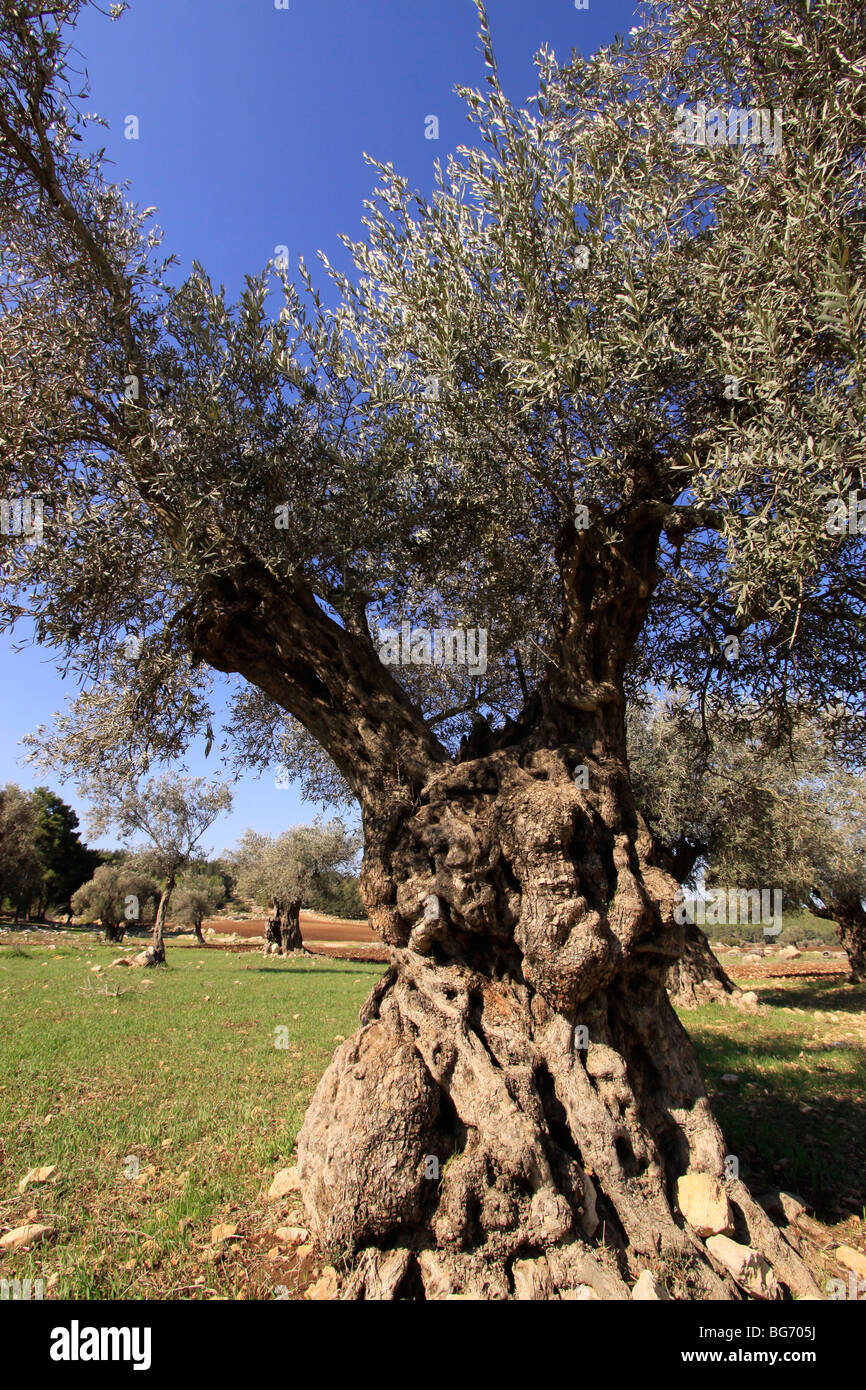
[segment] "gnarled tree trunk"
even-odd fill
[[[173,874],[168,880],[165,888],[160,897],[155,920],[151,947],[147,951],[147,964],[153,966],[164,964],[166,959],[164,937],[168,906],[175,883]]]
[[[271,915],[266,926],[264,954],[273,954],[273,946],[281,956],[299,952],[307,954],[300,931],[299,918],[301,899],[284,902],[274,902]]]
[[[321,1244],[353,1256],[357,1265],[346,1296],[585,1297],[624,1298],[642,1268],[653,1268],[680,1298],[737,1298],[738,1287],[676,1210],[676,1180],[688,1170],[723,1176],[725,1145],[708,1103],[692,1047],[665,993],[665,978],[683,943],[673,912],[677,883],[654,863],[652,842],[631,798],[619,704],[588,717],[577,738],[548,747],[508,746],[435,773],[415,803],[367,819],[362,884],[373,926],[392,949],[392,966],[367,1001],[359,1033],[340,1047],[316,1091],[298,1141],[298,1171],[308,1218]],[[807,1270],[740,1183],[728,1183],[738,1238],[769,1259],[784,1290],[817,1293]],[[588,790],[573,776],[577,765],[589,768]]]
[[[833,905],[833,914],[836,918],[840,942],[848,957],[849,970],[848,983],[858,983],[866,981],[866,913],[859,898],[852,898]]]
[[[103,923],[103,932],[104,940],[108,943],[121,943],[124,937],[126,928],[125,922],[114,923],[109,922]]]
[[[713,952],[706,936],[695,923],[684,924],[684,943],[682,955],[672,965],[667,976],[666,987],[672,1003],[679,1008],[691,1010],[713,1003],[734,1006],[749,1010],[757,1007],[757,997],[751,992],[744,992],[730,979]]]
[[[814,915],[836,922],[839,940],[847,955],[849,968],[848,983],[866,982],[866,916],[861,899],[855,892],[834,896],[817,887],[813,892],[814,897],[820,896],[825,906],[811,902],[809,906]]]

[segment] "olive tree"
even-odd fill
[[[11,901],[16,921],[29,910],[31,903],[40,896],[45,870],[39,851],[37,810],[32,798],[15,785],[11,783],[0,789],[0,906],[7,897]]]
[[[360,803],[365,839],[361,884],[371,923],[391,951],[391,966],[365,1006],[360,1034],[337,1049],[298,1135],[298,1177],[315,1236],[357,1257],[350,1292],[388,1298],[409,1289],[511,1297],[520,1255],[522,1290],[622,1296],[646,1263],[665,1262],[677,1297],[736,1298],[737,1284],[676,1210],[677,1178],[692,1171],[721,1176],[725,1149],[690,1043],[667,998],[664,981],[683,944],[675,892],[630,785],[625,726],[627,691],[669,679],[732,710],[752,699],[783,730],[792,698],[863,739],[864,543],[850,498],[863,478],[863,56],[860,5],[677,0],[652,6],[627,42],[561,63],[541,51],[536,98],[518,109],[503,90],[483,9],[486,89],[465,94],[475,142],[441,166],[429,201],[383,164],[350,276],[327,267],[338,302],[327,308],[302,263],[297,283],[277,264],[250,278],[234,306],[200,267],[174,288],[150,216],[106,183],[98,154],[75,140],[83,119],[67,45],[83,0],[0,9],[0,359],[4,388],[2,466],[7,492],[43,498],[45,543],[7,535],[4,621],[26,620],[86,681],[81,697],[40,740],[44,755],[112,769],[180,755],[193,738],[214,739],[212,680],[237,688],[227,739],[243,765],[264,765],[281,746],[308,780],[330,775]],[[741,1237],[771,1264],[774,1291],[814,1294],[814,1281],[739,1181],[727,1182]],[[724,149],[681,119],[703,101],[743,115],[723,127]]]
[[[750,796],[751,786],[735,774],[728,779],[724,759],[713,762],[699,722],[677,699],[672,705],[657,701],[647,707],[631,707],[627,721],[629,763],[636,802],[655,839],[658,853],[666,868],[686,892],[695,887],[697,875],[712,858],[713,846],[726,827],[742,810],[743,799]],[[753,1009],[757,999],[753,992],[741,991],[720,964],[700,926],[685,915],[683,953],[671,964],[666,984],[674,1005],[691,1010],[712,1002]]]
[[[89,921],[98,921],[102,927],[106,942],[121,942],[130,923],[145,920],[147,904],[155,905],[160,896],[160,889],[154,880],[133,864],[125,862],[117,864],[101,864],[95,870],[92,877],[72,894],[71,907],[74,916]]]
[[[232,794],[225,785],[166,772],[139,785],[134,780],[119,784],[101,774],[91,777],[85,788],[91,802],[89,820],[95,834],[101,834],[114,825],[123,841],[140,840],[135,856],[141,866],[160,880],[161,888],[147,964],[165,964],[164,932],[168,908],[181,868],[190,862],[204,835],[220,814],[231,808]]]
[[[747,737],[712,736],[713,719],[704,727],[688,707],[676,701],[648,712],[631,712],[628,749],[637,801],[680,883],[693,885],[693,870],[700,863],[708,887],[772,885],[790,911],[803,909],[836,922],[840,940],[848,956],[851,982],[863,981],[866,964],[866,818],[866,775],[827,740],[826,725],[807,719],[793,725],[784,741],[768,740],[753,729]],[[686,924],[687,949],[671,970],[668,984],[675,1002],[688,1008],[704,1002],[738,1002],[736,987],[726,978],[698,926]]]
[[[219,874],[207,873],[206,866],[200,867],[192,866],[180,875],[172,900],[172,916],[176,921],[192,927],[197,941],[203,946],[202,922],[224,904],[226,897],[225,883]]]
[[[359,836],[349,832],[340,820],[335,819],[327,823],[318,820],[312,825],[295,827],[274,838],[248,831],[242,838],[238,849],[231,858],[239,891],[261,903],[268,902],[273,910],[266,929],[265,952],[272,947],[282,955],[304,950],[299,921],[300,908],[309,902],[309,894],[315,883],[324,874],[349,868],[357,856],[360,846]]]

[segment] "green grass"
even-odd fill
[[[170,947],[167,970],[105,969],[120,950],[79,940],[54,948],[31,944],[0,947],[0,1002],[4,1036],[0,1060],[0,1219],[6,1228],[34,1219],[57,1228],[55,1242],[0,1261],[2,1277],[58,1277],[56,1296],[87,1298],[194,1296],[271,1296],[285,1270],[264,1255],[275,1243],[269,1231],[285,1217],[285,1208],[265,1200],[275,1170],[288,1164],[308,1101],[336,1046],[335,1037],[355,1032],[360,1006],[383,967],[316,957],[266,962],[261,955]],[[238,1222],[238,1243],[213,1259],[210,1230],[218,1222]],[[51,1164],[58,1165],[58,1181],[18,1192],[18,1181],[29,1168]],[[276,1028],[288,1028],[287,1048],[276,1047]],[[130,1180],[136,1160],[141,1181]]]
[[[866,1172],[862,1166],[866,1146],[866,1012],[866,987],[845,985],[837,979],[791,979],[737,980],[742,989],[755,989],[765,1009],[755,1017],[718,1005],[679,1015],[695,1043],[712,1104],[726,1136],[729,1152],[739,1157],[741,1178],[757,1193],[779,1187],[803,1197],[825,1222],[837,1222],[851,1215],[862,1216],[866,1205]],[[720,1081],[725,1072],[740,1078],[734,1086]]]
[[[340,1037],[355,1032],[359,1008],[383,966],[317,957],[268,962],[259,954],[169,945],[169,967],[158,972],[106,967],[122,951],[95,943],[87,932],[53,936],[21,932],[0,949],[0,1228],[38,1221],[55,1227],[53,1242],[0,1259],[0,1278],[54,1278],[51,1296],[79,1298],[226,1298],[300,1296],[319,1268],[315,1252],[291,1257],[273,1234],[279,1224],[304,1224],[297,1195],[273,1204],[266,1195],[276,1169],[289,1165],[304,1111]],[[847,1240],[858,1242],[864,1233],[866,1125],[866,990],[829,978],[738,981],[757,991],[766,1009],[755,1017],[716,1006],[681,1015],[696,1044],[713,1105],[744,1179],[756,1193],[780,1186],[805,1198],[823,1221],[843,1223]],[[18,1182],[29,1168],[57,1164],[57,1180],[19,1193]],[[211,1228],[225,1222],[238,1225],[236,1240],[212,1247]],[[275,1046],[280,1027],[288,1028],[288,1048]],[[736,1086],[721,1083],[725,1072],[739,1074]]]

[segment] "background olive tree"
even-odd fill
[[[324,823],[319,819],[312,825],[295,827],[276,837],[270,837],[251,831],[245,833],[231,859],[238,891],[255,902],[271,906],[272,912],[267,925],[265,951],[272,947],[282,954],[304,950],[299,921],[300,908],[310,905],[311,894],[317,882],[325,875],[350,868],[357,858],[361,845],[359,835],[349,832],[339,819]]]
[[[226,786],[201,779],[166,773],[139,785],[131,781],[119,784],[104,776],[91,778],[85,789],[91,803],[89,820],[95,834],[103,834],[113,826],[123,841],[139,841],[135,854],[140,867],[160,880],[161,887],[148,963],[165,963],[164,933],[168,907],[180,870],[189,863],[205,835],[220,814],[231,808],[232,794]]]
[[[825,726],[806,719],[795,724],[784,741],[762,739],[753,727],[739,739],[727,733],[713,738],[713,720],[704,725],[682,700],[632,713],[629,724],[629,756],[638,803],[680,883],[694,887],[696,869],[701,869],[707,887],[770,888],[782,892],[784,911],[807,911],[835,922],[848,957],[850,981],[863,981],[866,962],[866,776],[829,742]],[[700,979],[721,1000],[716,962],[699,927],[686,928],[694,948],[673,969],[680,1004]]]
[[[116,864],[102,864],[97,867],[92,877],[73,893],[71,903],[72,911],[75,916],[86,921],[100,921],[106,942],[121,942],[129,925],[147,921],[149,911],[154,911],[161,894],[160,886],[135,863],[123,862]]]
[[[225,884],[221,875],[209,871],[206,865],[191,865],[181,873],[172,898],[172,916],[175,921],[192,927],[197,940],[200,944],[205,945],[201,923],[224,905],[226,898]]]

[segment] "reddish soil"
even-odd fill
[[[381,944],[367,922],[328,917],[301,910],[300,915],[301,934],[306,944],[313,942],[363,942],[377,945]],[[235,934],[245,937],[264,936],[266,925],[265,918],[237,920],[222,918],[206,920],[203,925],[204,929],[212,928],[217,934]]]
[[[328,917],[302,910],[300,914],[301,931],[305,946],[315,953],[355,961],[388,962],[391,956],[366,922]],[[212,928],[218,936],[235,934],[246,938],[263,937],[266,926],[265,918],[236,920],[223,918],[207,920],[203,925],[204,929]],[[261,948],[257,945],[238,942],[221,946],[220,949],[238,952]],[[355,946],[356,950],[346,949]]]
[[[798,977],[847,976],[847,967],[839,960],[826,960],[800,964],[796,962],[779,962],[757,961],[753,964],[724,967],[727,973],[734,979],[752,979]]]

